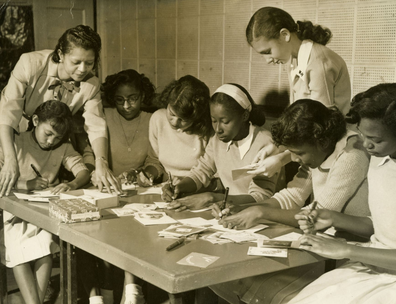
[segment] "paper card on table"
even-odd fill
[[[156,209],[156,205],[154,204],[130,203],[132,204],[127,204],[121,208],[116,208],[111,210],[117,215],[120,216],[128,216],[135,215],[135,213],[140,212],[148,212],[152,211]]]
[[[49,197],[32,197],[27,200],[30,202],[47,202],[48,204],[49,200]]]
[[[158,232],[161,235],[170,235],[179,237],[188,236],[190,235],[199,233],[205,230],[207,228],[187,225],[172,225],[163,230]]]
[[[229,243],[233,242],[229,239],[225,239],[221,238],[223,232],[218,231],[218,232],[213,233],[208,235],[204,235],[201,237],[202,239],[210,242],[213,244],[222,244]]]
[[[196,210],[187,209],[191,212],[196,213],[207,211],[212,209],[209,207],[208,208],[204,208]]]
[[[287,249],[271,248],[265,248],[253,247],[249,247],[248,252],[247,254],[250,255],[257,256],[261,256],[278,257],[287,258],[288,254],[288,250]]]
[[[178,221],[183,224],[195,226],[199,226],[203,227],[212,226],[212,223],[209,221],[201,217],[196,217],[192,218],[182,219],[178,220]]]
[[[262,248],[298,248],[300,244],[300,241],[296,240],[297,241],[288,241],[278,240],[270,239],[272,240],[267,240],[259,239],[261,240],[257,240],[257,247]]]
[[[290,232],[292,233],[285,234],[271,239],[271,240],[286,241],[295,241],[299,240],[299,239],[302,235],[302,234],[294,232]]]
[[[32,194],[30,195],[32,196],[49,197],[55,197],[59,196],[59,194],[55,194],[51,193],[52,189],[47,189],[43,190],[34,190]]]
[[[177,264],[190,266],[194,266],[202,268],[205,268],[220,258],[216,256],[214,256],[208,255],[195,252],[193,252],[188,255],[182,259],[177,262]]]
[[[208,224],[212,224],[211,228],[217,230],[226,232],[237,233],[241,230],[229,229],[230,228],[225,228],[221,225],[217,223],[219,222],[215,219],[211,219],[213,220],[208,220]],[[243,231],[247,232],[252,233],[259,231],[268,227],[268,225],[261,224],[247,229],[242,230]]]
[[[162,185],[156,185],[158,186],[146,187],[138,187],[137,190],[138,195],[149,194],[157,194],[161,195],[162,193]]]
[[[21,193],[13,192],[14,194],[18,199],[27,200],[31,198],[32,198],[32,196],[27,194]]]
[[[165,202],[154,202],[154,204],[155,204],[157,208],[162,209],[166,209],[168,207],[169,203]]]
[[[221,234],[221,238],[229,239],[230,240],[237,243],[248,242],[256,241],[257,238],[253,235],[250,233],[244,231],[240,231],[238,232],[226,232]]]
[[[258,164],[252,164],[239,168],[235,169],[231,171],[232,175],[232,178],[234,181],[240,178],[250,176],[248,177],[252,177],[252,175],[247,173],[249,171],[253,170],[257,168]]]
[[[333,227],[329,227],[326,231],[323,232],[328,235],[335,236],[336,232],[337,232],[335,228],[332,226]]]
[[[137,212],[135,215],[135,219],[141,223],[145,225],[151,225],[168,224],[172,224],[177,223],[177,221],[170,217],[164,212],[160,212],[153,211],[149,212]]]

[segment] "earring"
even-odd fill
[[[59,63],[62,63],[62,59],[59,59]]]

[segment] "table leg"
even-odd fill
[[[7,291],[8,293],[7,286],[7,269],[5,265],[0,261],[0,304],[6,304],[8,303],[7,298]],[[4,238],[4,233],[3,227],[4,229],[3,215],[3,211],[4,210],[0,209],[0,230],[2,230],[3,232],[3,240]]]
[[[76,257],[74,247],[68,243],[61,240],[60,241],[61,254],[60,257],[61,271],[60,275],[61,295],[63,304],[77,304],[77,288],[76,261]]]
[[[169,293],[170,304],[183,304],[183,293],[181,293],[173,294]]]

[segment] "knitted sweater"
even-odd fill
[[[273,196],[279,203],[282,209],[302,208],[309,195],[313,194],[313,199],[318,201],[318,208],[324,208],[358,216],[365,216],[370,214],[368,206],[368,185],[366,176],[369,166],[369,157],[356,133],[352,131],[348,131],[346,135],[337,143],[334,151],[318,168],[312,169],[302,165],[292,181],[288,183],[287,187]]]

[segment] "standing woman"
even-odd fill
[[[98,66],[101,43],[100,36],[88,26],[80,25],[66,31],[60,38],[54,51],[44,50],[23,54],[17,63],[6,86],[2,92],[0,104],[0,141],[4,151],[5,163],[0,172],[0,196],[8,195],[19,175],[19,169],[13,144],[14,140],[14,131],[22,132],[26,130],[25,118],[29,118],[40,104],[47,100],[54,99],[59,100],[67,104],[74,115],[83,108],[84,127],[95,154],[96,177],[100,180],[99,188],[112,186],[121,191],[121,189],[117,180],[109,169],[107,159],[107,131],[100,94],[100,80],[91,72]]]
[[[268,64],[288,64],[290,88],[290,102],[300,99],[312,99],[320,102],[327,106],[336,106],[344,115],[350,110],[351,88],[349,74],[345,61],[337,54],[325,46],[332,37],[331,31],[318,25],[314,25],[309,21],[299,21],[295,22],[291,15],[281,9],[273,7],[262,7],[252,16],[246,29],[246,38],[251,47],[258,53],[263,55]],[[261,162],[258,169],[249,173],[255,174],[263,173],[270,176],[279,169],[279,166],[287,164],[290,160],[290,153],[286,152],[278,155],[273,158],[267,158],[266,162]],[[266,158],[259,155],[256,160]]]

